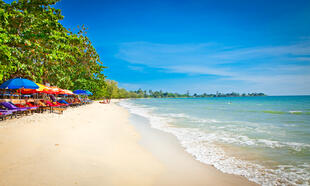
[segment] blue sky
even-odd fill
[[[133,90],[137,88],[178,92],[185,92],[189,89],[191,93],[213,93],[217,91],[224,92],[262,92],[272,95],[310,94],[310,0],[293,0],[228,0],[224,1],[192,0],[185,1],[179,0],[145,0],[141,1],[95,0],[90,1],[70,0],[63,0],[55,6],[62,9],[62,13],[65,17],[62,22],[64,26],[71,28],[84,24],[89,28],[88,34],[105,65],[109,67],[105,72],[109,79],[117,80],[122,88]]]

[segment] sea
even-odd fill
[[[206,164],[211,165],[223,172],[226,173],[244,176],[249,180],[257,183],[261,185],[310,185],[310,96],[264,96],[262,97],[227,97],[205,98],[172,98],[150,99],[130,99],[121,101],[119,104],[127,109],[133,114],[144,117],[149,121],[148,125],[159,130],[170,133],[176,136],[182,146],[189,153],[197,160]]]

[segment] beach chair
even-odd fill
[[[52,107],[48,106],[50,105],[45,104],[43,100],[42,100],[38,102],[39,105],[42,113],[45,111],[50,110],[51,113],[52,111]]]
[[[84,103],[80,102],[82,101],[76,98],[73,100],[73,104],[74,103],[78,106],[80,106]]]
[[[38,107],[34,107],[26,106],[19,104],[13,104],[19,108],[27,108],[33,115],[34,112],[38,112]]]
[[[28,114],[32,113],[34,109],[29,107],[24,107],[23,105],[19,104],[15,104],[11,102],[7,102],[9,103],[13,106],[14,106],[19,109],[26,109],[24,112],[24,114],[28,115]]]
[[[4,110],[0,110],[0,117],[2,121],[7,119],[7,117],[11,116],[12,119],[13,115],[13,112],[12,111]]]
[[[25,114],[26,116],[29,112],[30,111],[26,108],[19,108],[14,105],[10,104],[12,103],[6,102],[1,102],[0,104],[6,108],[7,109],[11,111],[16,112],[17,116],[19,113],[19,115],[23,115]]]
[[[66,108],[70,105],[68,103],[64,103],[60,100],[55,103],[61,107]]]
[[[46,100],[45,103],[50,106],[53,107],[60,107],[62,105],[56,104],[54,103]]]
[[[72,103],[65,101],[67,100],[62,99],[58,101],[58,103],[64,105],[66,107],[73,106]]]
[[[39,108],[41,106],[30,103],[32,102],[27,102],[26,105],[29,107],[35,107]]]
[[[51,103],[50,101],[45,101],[45,103],[51,107],[51,111],[54,112],[52,111],[57,111],[57,113],[61,113],[62,114],[65,109],[66,111],[66,108],[60,108],[60,105]]]
[[[29,107],[36,107],[37,109],[37,113],[43,113],[43,111],[45,111],[49,108],[45,106],[45,107],[38,105],[40,104],[36,104],[33,102],[26,102],[26,105]]]
[[[79,104],[74,102],[73,100],[69,100],[69,99],[65,102],[68,102],[71,107],[75,107],[79,106]]]

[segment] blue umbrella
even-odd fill
[[[28,89],[37,89],[40,87],[37,84],[30,80],[22,78],[13,78],[15,79],[11,79],[5,82],[1,85],[0,86],[1,89],[19,89],[23,88]]]
[[[88,93],[84,90],[76,90],[72,92],[75,94],[82,95],[88,95]]]
[[[87,95],[93,95],[93,93],[88,90],[86,90]]]

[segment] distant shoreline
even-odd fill
[[[189,98],[227,98],[244,97],[281,97],[288,96],[293,97],[310,96],[310,95],[267,95],[263,96],[242,96],[226,97],[156,97],[158,98],[153,97],[149,97],[133,98],[112,98],[115,99],[121,99],[119,100],[124,99],[177,99],[182,98],[180,99]],[[100,100],[102,99],[97,99]]]
[[[184,94],[168,92],[163,92],[162,90],[158,91],[154,91],[150,90],[147,91],[145,90],[140,89],[136,91],[131,91],[130,90],[129,95],[119,97],[122,98],[192,98],[215,97],[251,97],[264,96],[268,96],[264,93],[238,93],[234,92],[228,93],[224,93],[216,92],[216,94],[211,94],[203,93],[199,94],[195,93],[191,95],[190,94],[188,90],[187,93]]]

